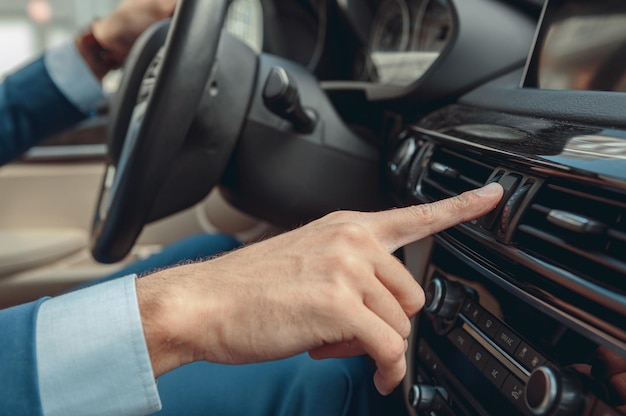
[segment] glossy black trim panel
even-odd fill
[[[452,240],[456,251],[492,267],[492,276],[497,276],[503,285],[510,285],[525,296],[533,298],[537,306],[566,320],[598,342],[618,350],[626,351],[626,333],[621,323],[626,315],[626,293],[620,290],[610,290],[605,282],[596,282],[541,259],[517,247],[512,236],[520,218],[540,189],[567,184],[572,191],[591,189],[595,200],[608,203],[626,211],[626,131],[614,128],[579,124],[493,111],[457,104],[445,108],[431,114],[415,125],[409,127],[409,136],[424,143],[406,179],[408,192],[396,193],[396,200],[402,204],[431,201],[420,190],[426,170],[430,170],[432,150],[436,148],[447,149],[494,167],[490,180],[498,174],[515,173],[533,181],[531,189],[523,199],[516,218],[511,221],[511,229],[503,233],[487,230],[478,222],[464,224],[439,237],[449,249]],[[508,274],[507,263],[516,265],[518,273],[527,273],[536,276],[525,281]]]
[[[477,151],[497,160],[523,166],[542,176],[556,176],[584,182],[599,186],[607,186],[626,191],[626,131],[610,127],[605,128],[523,116],[460,105],[452,105],[432,114],[422,120],[418,126],[413,126],[412,130],[436,139],[453,146]]]

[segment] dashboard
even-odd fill
[[[294,136],[286,124],[262,112],[246,127],[251,137],[239,145],[239,163],[225,187],[230,202],[243,210],[281,225],[290,226],[340,208],[370,210],[433,202],[497,181],[506,191],[500,204],[486,217],[448,229],[427,240],[405,247],[397,254],[426,292],[426,305],[415,319],[407,353],[408,371],[400,391],[404,414],[411,416],[536,415],[618,416],[626,414],[626,93],[624,2],[620,0],[453,0],[323,0],[303,3],[315,5],[315,50],[322,51],[308,68],[317,77],[313,82],[304,70],[275,60],[299,81],[302,107],[315,110],[323,127],[306,136]],[[243,198],[246,188],[254,198]]]
[[[543,7],[535,36],[529,44],[526,64],[482,85],[450,104],[431,112],[392,137],[386,172],[397,205],[429,202],[453,196],[489,182],[499,182],[506,191],[502,202],[490,215],[436,235],[425,261],[422,246],[405,249],[405,260],[426,290],[426,307],[417,317],[409,354],[413,364],[404,386],[405,401],[412,414],[429,415],[622,415],[626,408],[626,261],[626,134],[624,130],[622,84],[626,72],[613,56],[624,46],[623,3],[608,0],[594,3],[572,0],[551,0]]]
[[[326,80],[321,84],[330,97],[351,91],[350,100],[333,102],[338,109],[359,107],[351,122],[366,125],[375,108],[381,108],[381,123],[375,127],[384,171],[383,187],[395,206],[426,203],[450,197],[490,182],[499,182],[506,191],[503,200],[489,216],[441,232],[430,241],[406,247],[399,255],[426,292],[426,306],[415,319],[408,352],[409,370],[401,391],[408,415],[591,415],[596,416],[623,415],[626,411],[626,136],[623,51],[626,46],[625,6],[621,1],[550,0],[545,2],[474,0],[385,0],[378,2],[337,1],[339,11],[361,45],[362,59],[353,60],[353,78],[340,81]]]

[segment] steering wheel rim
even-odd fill
[[[95,259],[104,263],[117,262],[127,255],[140,233],[159,190],[167,177],[168,169],[183,143],[192,123],[214,65],[220,36],[228,5],[228,0],[180,0],[174,13],[163,51],[163,56],[152,91],[147,100],[135,104],[118,161],[109,164],[103,180],[92,226],[91,252]],[[127,68],[132,72],[134,68]]]

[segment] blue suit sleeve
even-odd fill
[[[0,413],[10,415],[41,415],[42,411],[38,380],[38,370],[36,356],[36,346],[35,333],[37,313],[42,301],[35,302],[0,311],[0,373],[2,377],[0,392]]]
[[[60,90],[50,76],[47,69],[43,58],[40,58],[5,79],[4,83],[0,84],[0,164],[4,164],[16,158],[38,141],[59,132],[84,119],[86,115],[73,105]]]

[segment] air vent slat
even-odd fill
[[[550,210],[551,209],[547,207],[539,204],[532,204],[531,209],[542,213],[549,214]]]
[[[480,187],[484,185],[484,182],[480,182],[470,177],[464,175],[460,175],[459,178],[460,179],[471,186],[471,187],[476,188]]]
[[[552,244],[556,245],[577,255],[593,261],[597,261],[619,273],[626,273],[626,263],[622,262],[600,253],[588,252],[571,245],[559,238],[544,232],[536,228],[525,225],[521,225],[520,230]]]
[[[588,280],[620,293],[626,293],[626,240],[625,205],[626,196],[620,192],[594,188],[573,184],[549,184],[538,192],[531,203],[531,207],[524,215],[513,238],[513,242],[522,250]]]
[[[610,237],[620,241],[626,243],[626,232],[623,232],[618,230],[612,229],[608,229],[607,233]],[[624,253],[625,255],[626,257],[626,253]]]
[[[455,196],[455,193],[445,188],[436,182],[428,178],[423,179],[423,184],[427,185],[435,189],[442,194],[443,194],[447,197],[450,197]]]
[[[430,156],[428,162],[428,166],[421,181],[421,193],[425,196],[427,200],[438,200],[460,194],[464,192],[484,185],[491,175],[495,167],[481,160],[475,160],[470,157],[460,154],[450,149],[440,148],[436,148]]]

